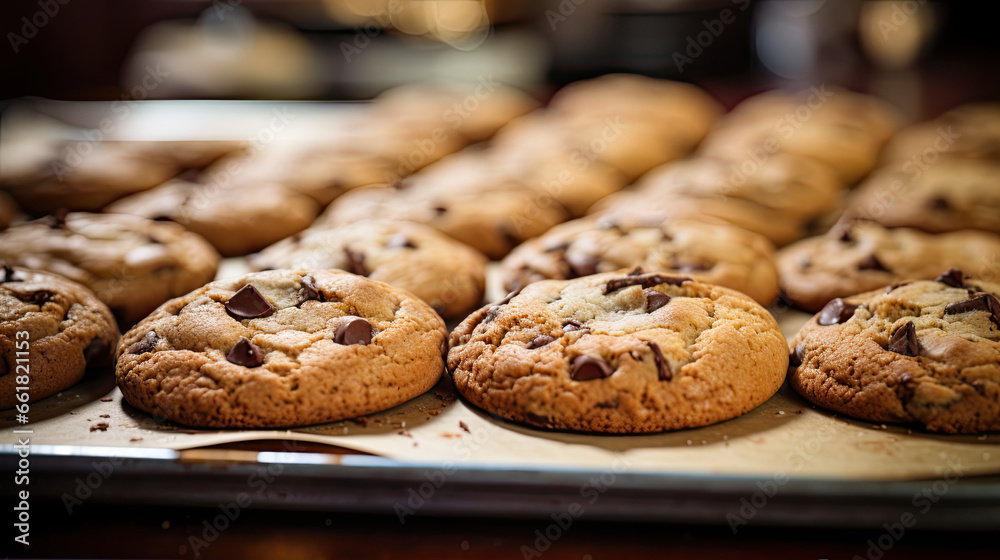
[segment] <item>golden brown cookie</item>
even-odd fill
[[[544,428],[612,433],[645,433],[701,426],[729,419],[751,410],[772,396],[782,384],[787,366],[787,346],[775,319],[762,307],[741,293],[677,276],[624,270],[566,281],[549,280],[533,283],[497,304],[486,306],[470,316],[451,333],[448,365],[458,391],[473,404],[499,417]]]
[[[447,336],[443,321],[427,304],[384,283],[341,271],[276,270],[249,274],[239,279],[215,282],[169,302],[124,335],[118,348],[117,381],[127,401],[137,408],[181,424],[194,426],[255,428],[305,425],[350,418],[391,408],[432,388],[444,369],[442,351]]]

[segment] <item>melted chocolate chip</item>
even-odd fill
[[[270,316],[275,311],[269,303],[253,285],[247,284],[233,295],[225,304],[226,311],[232,317],[237,320]]]
[[[536,337],[527,345],[527,349],[534,349],[542,347],[549,344],[555,340],[555,338],[551,336],[547,335],[541,335]]]
[[[366,345],[370,343],[372,338],[371,325],[365,319],[357,318],[339,327],[335,334],[334,341],[339,344],[346,345],[352,345],[357,344]]]
[[[52,229],[63,229],[66,225],[66,218],[68,214],[68,210],[64,208],[60,208],[53,211],[51,214],[40,219],[44,223]]]
[[[158,335],[153,331],[149,331],[143,338],[129,346],[127,350],[127,354],[139,355],[150,352],[154,350],[158,340]]]
[[[96,337],[90,341],[84,351],[85,362],[88,368],[108,365],[110,356],[109,352],[110,346],[109,342],[100,337]]]
[[[598,261],[594,258],[588,255],[578,256],[580,255],[566,255],[565,260],[569,267],[574,278],[596,274]]]
[[[412,243],[406,235],[402,233],[396,233],[386,243],[386,248],[408,248],[412,249],[417,247]]]
[[[0,283],[13,282],[17,282],[22,280],[15,277],[16,271],[11,267],[7,264],[5,262],[2,266],[2,270],[0,270]]]
[[[645,309],[647,313],[651,313],[661,308],[671,301],[671,297],[668,295],[650,288],[647,288],[643,290],[646,300],[646,305]]]
[[[908,321],[891,335],[887,349],[890,351],[906,356],[916,356],[918,352],[918,345],[915,326],[912,321]]]
[[[673,375],[667,362],[664,357],[660,348],[656,343],[647,341],[647,344],[652,352],[654,361],[658,371],[658,379],[661,381],[670,381]]]
[[[257,367],[263,364],[264,360],[264,355],[262,350],[244,337],[234,346],[228,354],[226,359],[230,362],[244,367],[251,368]]]
[[[602,358],[584,355],[573,358],[571,365],[571,378],[577,381],[581,381],[597,379],[609,377],[614,371],[607,362]]]
[[[323,297],[316,283],[315,278],[311,275],[304,275],[301,280],[302,290],[302,295],[306,301],[312,300],[319,301],[323,301]]]
[[[860,262],[858,265],[858,270],[865,270],[890,271],[877,257],[875,254],[871,254]]]
[[[952,287],[965,287],[964,281],[967,276],[960,269],[954,268],[950,268],[949,270],[938,276],[935,280]]]
[[[801,342],[797,344],[794,350],[789,357],[789,362],[791,366],[796,367],[802,364],[804,358],[805,352],[805,344]]]
[[[681,285],[685,282],[692,281],[689,277],[665,276],[657,274],[643,274],[635,276],[629,276],[622,278],[616,278],[608,281],[605,288],[605,295],[624,287],[635,285],[639,285],[645,288],[651,288],[659,284]]]
[[[40,306],[47,302],[52,300],[55,296],[54,292],[47,290],[39,290],[30,294],[26,299],[27,302],[33,303]]]
[[[362,276],[368,276],[369,272],[366,268],[364,262],[364,254],[362,253],[356,252],[345,246],[344,251],[347,261],[346,271]]]
[[[502,311],[503,305],[493,305],[488,309],[487,313],[482,322],[484,324],[490,323],[497,318]]]
[[[840,298],[836,298],[828,303],[821,311],[817,323],[822,326],[826,326],[845,322],[851,318],[858,306],[846,303]]]
[[[986,293],[977,296],[965,301],[948,304],[945,308],[945,314],[957,314],[978,311],[985,311],[991,313],[991,320],[998,326],[1000,326],[1000,300],[993,294]]]
[[[571,319],[567,319],[562,322],[563,330],[566,332],[571,332],[579,330],[590,330],[584,324],[578,321]]]

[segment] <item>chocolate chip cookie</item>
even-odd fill
[[[987,161],[1000,159],[1000,103],[973,103],[957,107],[932,120],[913,124],[896,133],[882,152],[882,165],[888,167],[906,167],[905,171],[916,171],[935,162],[940,158],[974,159]]]
[[[782,290],[788,299],[799,308],[815,312],[835,298],[856,294],[910,279],[932,279],[940,273],[942,266],[959,268],[980,279],[995,282],[1000,280],[1000,236],[986,232],[968,230],[938,234],[930,234],[911,228],[888,229],[868,221],[842,221],[825,235],[800,241],[782,249],[778,254],[778,266]]]
[[[1000,299],[1000,284],[976,280],[953,268],[932,281],[916,281],[831,301],[791,340],[791,386],[805,398],[822,407],[870,421],[918,423],[932,431],[962,433],[1000,430]]]
[[[778,290],[778,279],[772,244],[760,235],[721,222],[717,223],[681,219],[664,221],[643,222],[636,219],[612,219],[589,218],[572,221],[556,226],[541,236],[518,247],[501,263],[505,288],[511,290],[543,279],[565,279],[638,266],[644,269],[684,275],[703,282],[715,284],[741,291],[765,306],[773,302]]]
[[[107,207],[105,211],[110,213],[129,214],[156,220],[171,220],[207,240],[224,256],[238,256],[252,253],[308,227],[320,209],[313,199],[273,184],[249,184],[238,187],[221,187],[214,184],[201,184],[180,180],[174,180],[146,192],[125,198]]]
[[[88,368],[110,366],[120,334],[110,310],[87,288],[56,274],[10,266],[0,261],[0,409],[7,409],[24,402],[34,402],[63,390],[78,382]],[[27,401],[17,396],[27,392]]]
[[[471,403],[499,417],[544,428],[613,433],[654,432],[707,425],[741,415],[767,400],[782,384],[787,366],[787,345],[775,320],[765,309],[743,294],[680,276],[625,270],[566,281],[550,280],[536,282],[472,314],[451,333],[448,365],[458,390]]]
[[[407,222],[373,221],[353,224],[336,228],[311,228],[273,245],[249,257],[249,264],[256,270],[287,268],[325,269],[336,268],[385,282],[397,288],[410,292],[429,304],[445,318],[461,315],[482,304],[487,260],[482,254],[428,226]]]
[[[872,220],[889,227],[912,227],[931,232],[944,232],[968,229],[978,229],[1000,233],[1000,190],[996,186],[1000,179],[1000,163],[978,160],[950,159],[940,161],[921,170],[901,167],[885,167],[864,182],[851,199],[848,209],[849,215]]]
[[[339,198],[317,219],[316,224],[325,227],[338,227],[359,222],[380,219],[410,221],[429,225],[495,259],[501,258],[517,245],[530,238],[540,235],[553,226],[567,219],[566,211],[550,197],[519,188],[514,188],[484,192],[424,192],[418,189],[409,189],[405,180],[392,187],[368,188],[357,189]]]
[[[446,331],[442,319],[424,302],[387,284],[341,271],[279,270],[247,274],[239,279],[213,282],[185,296],[171,300],[124,335],[118,349],[116,379],[127,401],[133,406],[178,423],[192,426],[253,428],[280,427],[328,422],[376,412],[398,405],[430,389],[442,375]]]
[[[69,213],[53,215],[14,226],[0,233],[0,258],[12,264],[56,273],[87,286],[110,307],[123,327],[134,324],[164,302],[204,284],[215,277],[220,257],[205,240],[172,223],[158,222],[135,216],[116,214]]]

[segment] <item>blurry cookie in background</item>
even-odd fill
[[[357,189],[337,199],[316,221],[316,227],[337,227],[367,221],[384,219],[410,221],[428,225],[476,249],[493,259],[500,259],[514,247],[528,239],[540,235],[555,225],[568,219],[565,210],[551,199],[521,188],[514,188],[483,192],[425,193],[418,189],[406,188],[406,180],[394,187],[382,187]]]
[[[787,153],[810,157],[831,167],[846,184],[853,184],[876,167],[881,148],[901,125],[901,117],[896,109],[880,98],[824,85],[793,93],[774,90],[751,97],[735,107],[704,140],[698,151],[699,155],[738,161],[760,161],[778,153]]]
[[[808,158],[784,154],[776,154],[759,164],[744,166],[737,162],[705,158],[695,158],[664,165],[643,176],[638,182],[625,190],[601,200],[590,209],[590,213],[601,215],[627,215],[631,213],[649,218],[656,215],[677,218],[687,215],[707,215],[763,235],[779,246],[801,238],[814,223],[838,210],[844,185],[829,168]]]
[[[9,409],[22,402],[34,402],[68,388],[80,381],[87,369],[111,365],[120,334],[110,310],[87,287],[56,274],[12,266],[0,260],[0,409]],[[16,396],[27,388],[28,401],[21,401]]]
[[[382,281],[394,287],[411,293],[426,302],[445,318],[460,316],[481,304],[484,295],[487,260],[481,253],[445,235],[432,227],[410,222],[373,221],[350,224],[337,228],[310,228],[248,257],[253,270],[286,269],[339,269]]]
[[[536,281],[547,279],[569,279],[592,274],[639,267],[645,270],[688,276],[697,280],[735,289],[748,295],[762,305],[770,305],[778,294],[778,280],[773,245],[760,235],[723,223],[712,223],[678,219],[648,223],[624,218],[617,220],[593,218],[578,219],[556,226],[541,236],[519,246],[506,257],[502,264],[504,288],[511,291]]]
[[[840,224],[825,235],[802,240],[786,247],[778,252],[778,265],[782,290],[789,301],[801,309],[816,312],[833,299],[852,295],[909,280],[927,280],[935,278],[944,269],[955,267],[986,281],[1000,281],[1000,235],[981,231],[969,230],[932,234],[910,228],[888,229],[868,221],[847,222]]]
[[[129,214],[155,220],[170,220],[205,239],[224,256],[238,256],[252,253],[308,227],[320,209],[313,199],[273,184],[251,184],[240,187],[221,188],[211,184],[204,185],[176,179],[143,193],[128,197],[108,206],[104,211],[115,214]]]
[[[908,170],[901,167],[886,167],[869,177],[852,195],[847,212],[850,216],[871,220],[888,227],[912,227],[931,232],[945,232],[969,229],[979,229],[1000,234],[1000,162],[973,160],[949,159],[939,161],[921,170]]]
[[[882,165],[887,167],[908,165],[904,171],[916,172],[942,158],[957,158],[995,161],[1000,158],[1000,103],[973,103],[960,106],[950,110],[935,119],[914,124],[897,132],[883,150],[881,158]]]
[[[16,202],[2,191],[0,191],[0,230],[4,229],[11,225],[18,216],[20,212]]]
[[[116,214],[69,213],[44,218],[16,225],[0,233],[0,259],[12,265],[56,273],[86,286],[108,305],[123,327],[134,324],[167,300],[190,291],[212,280],[217,271],[220,256],[204,239],[173,223],[158,222],[135,216]]]

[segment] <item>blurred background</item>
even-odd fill
[[[485,75],[543,97],[566,82],[614,71],[626,71],[699,83],[728,106],[753,93],[778,86],[821,81],[882,94],[908,111],[931,116],[964,101],[995,98],[1000,86],[996,37],[980,3],[939,1],[577,0],[66,0],[6,0],[0,7],[4,35],[0,98],[8,100],[28,95],[70,100],[115,100],[140,95],[146,98],[364,100],[392,86],[410,82],[476,78]],[[154,88],[137,88],[152,70],[171,77]]]

